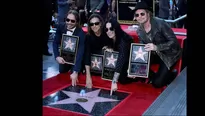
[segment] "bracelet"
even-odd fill
[[[118,83],[114,80],[112,80],[112,82],[113,84]]]
[[[117,82],[119,78],[120,75],[121,74],[116,72],[114,73],[113,82]]]

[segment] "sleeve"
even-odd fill
[[[79,38],[78,51],[76,58],[76,62],[73,68],[74,71],[79,72],[80,72],[82,64],[84,51],[85,45],[85,34],[82,30],[79,35]]]
[[[163,22],[160,22],[162,26],[161,27],[161,31],[167,42],[161,44],[155,45],[157,46],[157,50],[160,51],[169,50],[170,49],[172,45],[177,43],[179,46],[179,44],[175,35],[173,31],[169,25],[165,21],[161,21]]]
[[[119,53],[116,66],[115,72],[120,73],[122,72],[122,69],[124,65],[129,59],[130,48],[131,42],[126,42],[123,40],[121,40],[119,51]]]
[[[85,49],[84,62],[85,65],[89,65],[90,67],[91,61],[91,47],[90,49],[91,45],[90,47],[91,43],[90,39],[91,39],[89,35],[86,35],[85,44]]]

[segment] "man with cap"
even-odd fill
[[[165,21],[155,17],[154,18],[151,11],[145,2],[142,1],[137,3],[135,9],[134,19],[139,23],[139,27],[136,32],[137,32],[139,40],[139,42],[145,44],[145,47],[144,47],[146,51],[151,51],[150,64],[150,65],[155,64],[159,64],[159,68],[157,72],[153,72],[150,68],[149,81],[154,87],[159,88],[163,87],[172,82],[176,75],[174,77],[172,70],[177,61],[179,60],[181,56],[182,50],[174,33],[169,25]]]

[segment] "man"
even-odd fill
[[[71,71],[72,75],[71,73],[70,77],[72,81],[72,85],[75,86],[78,79],[78,73],[80,73],[82,67],[82,63],[84,51],[84,47],[85,35],[84,31],[79,26],[79,16],[78,12],[74,10],[70,10],[67,15],[65,21],[67,22],[65,23],[60,23],[56,31],[56,34],[53,43],[53,48],[54,56],[56,60],[59,64],[59,72],[62,73],[66,73],[69,71]],[[79,42],[77,46],[78,46],[77,50],[76,61],[74,65],[73,66],[68,64],[66,64],[65,60],[60,55],[59,51],[59,47],[61,44],[62,34],[66,34],[72,36],[78,36],[79,38]]]
[[[138,2],[135,8],[135,12],[134,17],[137,21],[139,24],[139,29],[138,27],[137,32],[140,42],[141,43],[146,44],[145,46],[145,50],[147,51],[151,51],[150,65],[151,64],[155,63],[159,64],[159,69],[155,74],[154,72],[150,70],[151,74],[149,78],[153,86],[157,88],[160,88],[170,83],[174,78],[174,76],[169,76],[172,75],[172,69],[175,64],[179,59],[181,56],[182,50],[174,33],[168,24],[163,20],[161,20],[157,18],[152,17],[152,13],[150,12],[149,8],[146,3],[142,1],[143,2]]]

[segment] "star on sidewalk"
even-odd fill
[[[100,97],[98,95],[101,89],[97,89],[97,90],[86,93],[87,94],[83,97],[80,96],[79,93],[67,91],[61,91],[64,93],[71,98],[67,98],[50,104],[48,105],[66,104],[78,104],[84,108],[84,109],[90,113],[92,111],[93,107],[94,106],[96,102],[104,102],[119,101],[117,100],[108,98]],[[83,99],[87,102],[79,102],[78,99]]]

